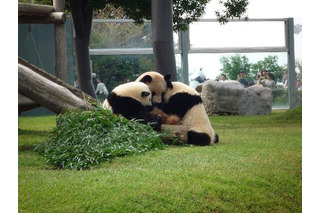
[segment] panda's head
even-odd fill
[[[145,83],[149,88],[152,93],[152,102],[155,103],[161,103],[163,95],[165,94],[168,88],[168,84],[170,84],[171,73],[164,76],[156,72],[152,71],[144,73],[138,77],[136,81]]]
[[[141,82],[130,82],[128,83],[122,84],[113,89],[112,92],[116,94],[118,96],[125,97],[129,97],[134,99],[141,103],[144,106],[150,106],[152,105],[151,98],[152,100],[151,92],[148,86],[145,84]]]

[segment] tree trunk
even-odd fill
[[[68,109],[72,109],[87,110],[92,108],[91,104],[83,100],[75,95],[70,91],[68,89],[53,82],[35,72],[31,69],[21,64],[18,64],[18,89],[19,93],[36,102],[56,113],[59,114]]]
[[[153,49],[155,65],[155,70],[163,75],[171,74],[171,80],[175,81],[177,80],[177,76],[175,58],[173,40],[173,15],[172,0],[152,0],[152,25],[153,45]]]
[[[86,0],[71,0],[70,3],[74,27],[74,42],[76,61],[78,82],[81,90],[91,96],[97,99],[92,81],[90,65],[89,48],[89,44],[91,29],[93,9]]]

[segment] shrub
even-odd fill
[[[149,125],[145,125],[132,120],[128,120],[121,116],[115,116],[110,111],[99,108],[89,111],[69,111],[61,115],[57,116],[57,125],[50,134],[48,140],[43,143],[35,147],[36,151],[46,157],[46,162],[53,164],[60,168],[73,169],[81,170],[87,168],[92,168],[100,164],[100,162],[110,160],[115,157],[143,153],[149,150],[155,150],[164,149],[165,145],[160,138],[160,133],[155,132]]]

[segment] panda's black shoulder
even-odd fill
[[[202,100],[200,96],[198,95],[193,95],[189,93],[185,92],[180,92],[182,93],[177,93],[171,96],[167,103],[164,107],[163,110],[168,114],[173,114],[178,116],[182,119],[189,110],[194,106],[202,103]]]
[[[129,119],[136,117],[137,113],[144,109],[144,106],[138,101],[133,98],[129,97],[121,96],[117,95],[115,92],[111,92],[108,96],[107,99],[111,107],[112,107],[113,113],[118,114],[120,114]]]

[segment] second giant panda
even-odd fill
[[[163,103],[158,105],[159,108],[169,115],[174,115],[178,116],[181,120],[181,125],[162,125],[164,131],[165,129],[184,134],[180,134],[181,139],[189,144],[193,144],[202,146],[211,144],[216,143],[219,141],[218,135],[214,131],[212,127],[209,119],[207,115],[201,98],[198,92],[189,86],[179,82],[170,82],[168,85],[168,89],[163,98]]]
[[[142,82],[146,84],[149,88],[152,93],[152,100],[153,104],[158,104],[162,102],[162,99],[164,95],[168,88],[168,84],[171,84],[170,79],[172,74],[168,74],[164,76],[157,72],[153,71],[149,71],[142,74],[136,79],[136,82]],[[162,123],[165,124],[175,125],[180,124],[180,120],[176,115],[172,115],[170,116],[165,113],[161,110],[160,110],[156,107],[154,107],[152,111],[153,114],[161,115],[162,119]]]
[[[166,75],[164,76],[157,72],[153,71],[149,71],[142,74],[136,79],[136,82],[142,82],[146,84],[149,88],[152,93],[152,102],[155,103],[161,103],[163,95],[167,90],[167,84],[169,81],[171,77],[171,74]]]
[[[156,130],[159,131],[161,130],[161,116],[156,115],[149,112],[153,109],[151,100],[152,96],[151,92],[148,86],[141,82],[130,82],[128,83],[122,84],[114,88],[103,103],[103,107],[108,109],[115,114],[119,114],[123,116],[128,119],[142,119],[141,123],[154,123],[150,125]]]

